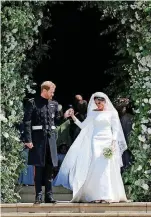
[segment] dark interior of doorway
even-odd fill
[[[115,50],[110,46],[112,42],[116,43],[116,32],[101,36],[100,34],[103,30],[107,29],[108,25],[112,24],[116,21],[109,18],[104,21],[100,21],[101,13],[96,7],[91,8],[87,8],[83,11],[79,10],[79,2],[65,2],[62,4],[57,4],[46,11],[47,15],[51,14],[52,23],[52,27],[45,30],[42,34],[42,39],[45,44],[49,39],[51,42],[51,47],[49,51],[50,58],[44,58],[35,71],[33,76],[39,87],[44,80],[52,80],[57,86],[55,95],[55,99],[65,107],[72,103],[75,94],[81,94],[87,101],[93,92],[99,91],[103,91],[104,88],[107,87],[112,79],[112,76],[106,75],[104,70],[109,69],[111,60],[115,59]]]

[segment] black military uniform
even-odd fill
[[[59,121],[61,117],[60,116],[58,110],[58,104],[56,101],[48,100],[40,96],[36,98],[29,100],[26,107],[24,117],[24,125],[25,143],[29,143],[32,142],[34,147],[29,150],[28,165],[35,165],[35,179],[36,199],[36,203],[42,202],[42,180],[44,177],[45,185],[45,202],[47,203],[51,202],[55,202],[52,196],[52,180],[53,168],[58,166],[57,148],[56,143],[57,136],[55,128],[56,121]]]

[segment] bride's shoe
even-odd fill
[[[101,200],[93,200],[95,201],[91,201],[91,203],[100,203]]]
[[[92,203],[98,203],[109,204],[110,202],[103,200],[94,200],[96,201],[92,201]]]
[[[100,200],[100,203],[105,204],[110,204],[110,202],[104,200]]]

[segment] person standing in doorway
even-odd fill
[[[75,115],[81,122],[85,120],[87,112],[87,101],[83,99],[84,98],[80,95],[75,95],[75,99],[74,104]],[[76,139],[79,134],[81,130],[79,127],[74,124],[72,128],[73,128],[73,140],[72,142]]]
[[[74,105],[76,114],[77,115],[79,120],[82,121],[84,121],[86,117],[87,111],[87,101],[83,99],[84,98],[80,95],[75,95],[75,101]]]
[[[33,99],[30,99],[27,104],[25,110],[23,122],[24,122],[24,128],[25,144],[29,149],[28,161],[28,165],[32,165],[35,166],[35,190],[36,192],[35,203],[42,203],[42,180],[44,177],[45,189],[45,203],[53,203],[57,202],[53,199],[52,192],[52,183],[53,169],[58,166],[58,161],[56,141],[57,137],[55,123],[60,120],[60,117],[58,109],[58,103],[52,100],[56,87],[54,83],[50,81],[46,81],[41,84],[41,95]]]
[[[133,118],[133,112],[132,107],[128,98],[119,98],[117,104],[117,110],[118,110],[121,123],[122,127],[126,142],[128,142],[127,143],[129,147],[129,137],[132,130]],[[123,163],[123,167],[121,169],[121,173],[123,173],[127,168],[131,166],[134,161],[134,157],[129,149],[128,149],[126,150],[125,150],[122,156]]]

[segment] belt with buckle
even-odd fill
[[[42,130],[43,128],[47,130],[49,129],[49,126],[47,125],[46,124],[45,128],[41,125],[39,126],[32,126],[32,130]],[[51,129],[56,129],[56,127],[55,126],[51,126]]]

